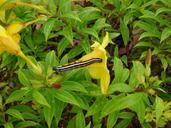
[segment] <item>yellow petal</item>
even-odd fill
[[[99,48],[92,51],[93,52],[86,54],[88,55],[85,55],[78,60],[83,61],[84,61],[94,58],[102,58],[103,59],[106,53],[105,50]]]
[[[4,47],[4,50],[12,54],[13,54],[17,55],[20,50],[20,48],[19,44],[18,44],[15,42],[14,41],[11,37],[6,38],[8,37],[4,37],[0,36],[1,44],[2,47]]]
[[[8,34],[12,35],[17,33],[21,31],[23,29],[24,25],[23,23],[19,22],[11,24],[6,28],[6,30],[8,33]]]
[[[91,66],[87,67],[88,71],[89,71],[90,75],[93,79],[99,79],[100,81],[100,83],[102,94],[107,94],[108,88],[110,81],[110,75],[108,70],[105,66],[104,68],[102,64],[101,66],[99,65],[95,65],[94,63],[94,67]]]
[[[107,60],[103,57],[105,59],[101,59],[103,60],[102,63],[95,63],[91,65],[87,66],[87,68],[92,78],[96,79],[100,79],[100,82],[102,94],[107,94],[108,88],[110,81],[110,77],[109,70],[107,68],[107,64],[106,66],[107,61],[104,60]]]
[[[20,35],[17,33],[18,34],[14,34],[11,36],[14,41],[18,44],[20,43],[20,39],[21,39]]]
[[[40,75],[41,75],[42,71],[40,67],[35,65],[26,55],[25,57],[25,54],[21,51],[19,43],[20,39],[20,35],[17,33],[23,28],[23,24],[19,23],[14,23],[16,24],[13,24],[7,27],[7,29],[6,29],[0,25],[0,52],[6,51],[12,54],[22,57],[26,62],[32,66],[35,72],[36,73]]]
[[[95,63],[88,66],[87,67],[88,70],[92,78],[96,79],[100,79],[101,88],[102,94],[107,94],[108,88],[110,81],[110,77],[109,70],[107,68],[107,58],[105,49],[104,49],[107,45],[109,41],[108,33],[107,33],[103,40],[102,46],[100,43],[99,43],[95,41],[95,42],[91,47],[95,48],[94,49],[92,52],[80,58],[78,61],[84,61],[94,58],[101,58],[102,60],[102,62],[100,63]]]
[[[0,37],[7,37],[6,31],[0,24]],[[1,42],[1,40],[0,38],[0,52],[6,51],[5,50],[2,40]]]
[[[6,32],[5,28],[0,25],[0,36],[3,37],[8,37],[7,33]]]
[[[5,51],[3,46],[0,40],[0,53],[4,52]]]
[[[104,38],[103,37],[102,47],[104,48],[108,45],[109,41],[109,33],[107,31],[106,34]]]
[[[16,42],[15,41],[8,33],[1,25],[0,27],[0,43],[1,41],[0,46],[3,48],[0,48],[4,50],[2,51],[6,51],[12,54],[16,54],[20,51],[20,47],[18,43]],[[18,41],[17,38],[16,40]]]
[[[110,83],[110,76],[109,72],[107,68],[102,69],[104,70],[101,69],[101,75],[100,73],[101,76],[100,81],[102,94],[107,94],[108,92],[108,87]]]
[[[91,45],[92,48],[96,48],[102,45],[99,44],[101,43],[99,43],[96,41],[95,40],[93,45]]]
[[[7,0],[0,0],[0,5],[1,5]]]

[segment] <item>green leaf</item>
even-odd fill
[[[168,27],[169,23],[166,19],[165,19],[159,15],[158,16],[156,15],[151,11],[147,10],[144,10],[141,12],[145,14],[139,17],[142,19],[142,18],[145,19],[149,19],[150,21],[150,19],[154,20],[158,22],[162,25],[167,25]]]
[[[160,122],[159,121],[163,113],[165,106],[164,102],[160,97],[156,96],[155,103],[156,104],[155,107],[156,114],[155,112],[156,118],[156,122]]]
[[[164,41],[165,40],[170,36],[171,36],[171,28],[167,28],[169,27],[165,28],[162,32],[160,42]]]
[[[143,122],[145,123],[141,124],[143,128],[152,128],[152,127],[149,122]]]
[[[109,87],[109,89],[108,93],[111,94],[117,91],[118,92],[133,92],[134,90],[134,88],[124,83],[113,83],[115,84],[111,84]]]
[[[113,98],[114,99],[108,101],[104,106],[101,112],[101,117],[103,117],[115,111],[118,111],[123,109],[133,107],[131,106],[136,106],[137,104],[138,103],[143,99],[144,93],[133,93],[135,94],[131,94],[127,96],[117,96]]]
[[[84,128],[91,128],[91,122],[89,122],[89,124]]]
[[[139,85],[139,84],[143,84],[144,86],[145,82],[145,68],[142,63],[138,61],[134,61],[133,64],[133,68],[131,70],[129,84],[130,86],[135,87]]]
[[[62,89],[58,89],[55,94],[55,98],[56,98],[61,101],[64,102],[72,104],[79,106],[79,104],[74,96],[69,92]]]
[[[132,112],[120,112],[118,115],[119,118],[124,119],[131,119],[136,115]]]
[[[18,101],[22,100],[23,96],[25,96],[29,91],[30,93],[30,89],[28,88],[23,88],[19,90],[13,91],[7,99],[6,102],[6,104],[16,101]]]
[[[164,56],[161,56],[160,58],[162,65],[162,66],[164,69],[165,72],[168,66],[168,63],[166,59],[165,60]]]
[[[66,13],[61,16],[63,18],[68,18],[81,22],[81,20],[78,15],[72,12],[68,12],[70,13]]]
[[[146,1],[142,6],[143,9],[147,8],[146,7],[154,5],[157,1],[158,3],[158,0],[154,0],[150,1]]]
[[[159,15],[161,13],[166,13],[164,12],[169,13],[171,12],[171,9],[170,8],[162,7],[158,9],[157,10],[155,15]]]
[[[95,102],[94,102],[92,106],[91,104],[91,106],[88,110],[86,116],[87,117],[93,115],[94,115],[99,112],[101,111],[102,107],[105,102],[105,101],[104,97],[97,97]]]
[[[58,53],[58,57],[60,57],[69,44],[69,41],[67,39],[63,38],[58,44],[57,53]]]
[[[126,23],[121,19],[120,20],[120,29],[124,43],[125,47],[126,46],[129,40],[129,30]]]
[[[106,27],[110,27],[110,25],[106,23],[106,19],[104,18],[99,18],[95,23],[93,27],[93,29],[97,30],[95,31],[100,31],[101,29]]]
[[[67,53],[65,56],[64,55],[60,61],[60,65],[62,65],[67,64],[69,59]]]
[[[156,17],[153,11],[148,10],[144,10],[142,11],[143,15],[139,17],[141,18],[145,18],[150,19],[150,18],[156,20]]]
[[[54,94],[52,89],[48,89],[44,91],[44,95],[46,95],[46,99],[47,99],[51,107],[50,108],[46,106],[44,106],[43,111],[44,117],[46,122],[48,126],[48,128],[51,128],[51,125],[53,128],[52,121],[55,114],[56,105],[57,106],[59,106],[55,104],[56,99],[54,98]]]
[[[76,118],[75,120],[76,116],[74,116],[74,117],[70,119],[68,123],[67,128],[75,128],[76,126]]]
[[[71,59],[79,55],[83,52],[83,48],[82,50],[81,46],[77,46],[75,47],[68,52],[68,58]]]
[[[6,113],[16,118],[24,121],[24,119],[21,113],[19,113],[21,112],[15,109],[10,108],[10,109],[7,110]]]
[[[3,109],[3,102],[2,95],[0,95],[0,109]]]
[[[32,32],[27,32],[24,37],[24,40],[29,48],[34,51],[35,50],[35,46],[33,45],[35,45],[32,38],[31,33]]]
[[[160,39],[161,34],[159,30],[158,29],[157,25],[153,22],[149,22],[137,21],[139,22],[135,22],[134,27],[138,27],[142,29],[142,30],[146,30],[145,31],[150,33],[154,35],[156,35],[154,36]]]
[[[118,119],[118,117],[119,111],[115,111],[115,112],[110,113],[107,120],[107,128],[113,128],[116,123]]]
[[[83,113],[81,112],[79,112],[76,116],[76,128],[84,128],[85,126],[85,118]]]
[[[128,59],[126,55],[124,55],[120,58],[125,65],[128,66]],[[117,56],[116,55],[116,57],[117,57]],[[128,69],[127,68],[127,70],[128,70]]]
[[[51,107],[48,103],[46,99],[39,91],[35,90],[34,90],[32,95],[34,100],[38,103],[42,105],[44,105],[50,108]]]
[[[100,10],[98,8],[94,7],[84,7],[81,11],[80,9],[79,16],[82,22],[83,21],[84,22],[96,19],[100,17],[100,13],[99,15]]]
[[[114,71],[115,75],[114,82],[117,83],[123,82],[123,83],[128,79],[129,75],[129,70],[128,69],[124,69],[123,66],[123,64],[121,60],[115,56],[114,59]]]
[[[54,51],[51,51],[46,55],[45,62],[47,69],[53,67],[51,66],[55,66],[57,64],[56,60],[56,56]]]
[[[24,128],[33,127],[40,124],[37,123],[32,121],[22,121],[24,122],[20,122],[15,125],[16,128]]]
[[[67,26],[64,28],[62,28],[64,29],[60,31],[59,34],[64,36],[72,45],[73,43],[73,36],[72,27],[69,25]]]
[[[141,47],[148,47],[152,48],[157,47],[151,42],[146,42],[140,41],[142,42],[138,42],[134,47],[134,48]]]
[[[29,120],[36,121],[40,118],[34,114],[30,112],[23,112],[22,115],[25,120]]]
[[[124,82],[128,79],[130,72],[127,68],[124,68],[123,71],[123,75],[121,79],[121,82]]]
[[[133,18],[133,12],[127,12],[124,17],[123,20],[123,21],[125,24],[129,24],[129,22],[131,22]]]
[[[135,113],[136,111],[136,113],[141,124],[144,122],[145,115],[146,111],[146,107],[143,101],[144,100],[139,101],[139,104],[138,102],[136,106],[132,106],[131,108]],[[147,97],[143,97],[147,99],[149,98]]]
[[[120,79],[122,77],[123,73],[122,70],[123,72],[123,66],[122,62],[119,58],[115,57],[114,58],[114,69],[115,77],[114,81],[117,82],[121,82]]]
[[[114,8],[115,7],[117,11],[120,11],[121,7],[121,3],[120,0],[108,0],[108,2],[112,4],[113,6],[114,4]]]
[[[54,114],[56,123],[58,126],[58,122],[62,119],[61,118],[63,111],[65,108],[66,103],[62,102],[57,99],[55,99],[55,104],[54,102],[55,106],[55,113]]]
[[[11,122],[7,122],[9,123],[4,124],[4,128],[14,128],[13,124]]]
[[[116,128],[127,128],[130,123],[131,123],[131,119],[127,119],[129,120],[123,120],[118,123],[115,127]]]
[[[21,83],[22,84],[24,84],[22,85],[29,87],[27,86],[31,86],[31,84],[28,78],[25,73],[21,70],[19,70],[18,74],[18,78]]]
[[[153,33],[149,32],[144,32],[140,35],[139,40],[141,40],[145,38],[151,37],[155,37],[157,36]]]
[[[49,128],[51,128],[51,124],[53,119],[54,113],[54,108],[50,108],[45,106],[43,110],[45,119],[47,123],[48,127]]]
[[[46,3],[50,12],[54,15],[56,14],[57,8],[56,9],[57,5],[56,3],[58,3],[53,0],[49,0],[47,1],[46,2]]]
[[[90,46],[89,39],[87,38],[83,39],[81,41],[81,46],[83,50],[87,53],[88,53],[92,50],[90,50]]]
[[[75,98],[79,105],[79,107],[85,110],[88,110],[89,107],[88,100],[87,101],[85,97],[80,95],[78,97],[78,94],[73,92],[70,93],[75,97]]]
[[[81,74],[79,73],[83,73],[80,71],[86,71],[83,69],[74,69],[76,70],[72,70],[66,73],[64,79],[64,81],[68,80],[72,80],[76,78],[77,77],[81,78],[80,77]],[[79,75],[78,76],[78,74],[79,74]],[[77,75],[77,76],[76,77],[76,75]]]
[[[96,0],[90,0],[91,4],[92,3],[97,7],[101,9],[103,9],[104,5],[102,1]]]
[[[169,0],[160,0],[161,2],[165,4],[165,6],[171,7],[171,1]]]
[[[101,96],[101,91],[100,86],[97,86],[97,84],[95,84],[90,81],[82,81],[82,85],[83,83],[86,87],[87,92],[88,90],[88,95],[93,96]]]
[[[47,41],[51,31],[52,31],[53,28],[55,24],[56,20],[57,19],[48,19],[48,21],[46,21],[43,28],[43,32],[45,36],[46,41]]]
[[[111,39],[115,39],[115,38],[119,37],[120,33],[114,32],[112,33],[110,33],[110,35]]]
[[[78,91],[79,92],[87,93],[87,91],[84,87],[84,86],[77,82],[71,81],[65,81],[61,83],[63,89],[66,90]]]
[[[25,111],[29,112],[33,112],[32,106],[28,106],[27,104],[25,105],[18,105],[14,107],[16,109],[21,111],[19,112],[27,112]]]
[[[99,40],[98,35],[98,34],[94,28],[83,28],[82,31],[87,34],[91,35],[95,38],[97,39],[95,40]]]
[[[63,15],[63,14],[71,12],[71,0],[64,0],[66,1],[60,0],[59,3],[59,10],[57,11],[61,12],[59,14]]]
[[[6,53],[2,55],[2,62],[0,64],[0,68],[2,68],[8,65],[16,59],[13,55]]]

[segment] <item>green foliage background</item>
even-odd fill
[[[35,19],[41,15],[48,16],[45,20],[40,21],[24,29],[21,33],[21,47],[24,53],[36,63],[40,65],[43,72],[41,75],[36,75],[32,70],[21,58],[6,53],[0,54],[0,127],[11,128],[23,128],[27,127],[40,128],[54,128],[58,127],[77,128],[113,128],[142,127],[146,128],[157,127],[171,127],[171,101],[171,77],[171,35],[171,0],[91,0],[87,1],[55,0],[30,0],[29,3],[36,5],[40,5],[48,11],[36,10],[28,7],[16,6],[6,11],[6,22],[0,22],[4,26],[16,21],[25,22]],[[93,40],[101,41],[106,32],[110,32],[111,41],[106,50],[108,53],[108,66],[111,76],[111,83],[109,89],[109,95],[105,96],[101,94],[99,81],[92,81],[86,69],[78,69],[58,74],[52,71],[52,66],[62,65],[77,59],[91,51],[91,45]],[[18,0],[7,0],[0,8],[3,9],[4,4],[8,5]],[[15,13],[16,17],[14,18],[9,17],[11,13]],[[23,0],[24,3],[29,1]],[[147,51],[151,51],[151,54]]]

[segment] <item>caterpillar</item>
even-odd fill
[[[94,63],[101,63],[102,61],[102,59],[98,58],[93,58],[85,61],[73,63],[62,66],[53,67],[53,70],[57,72],[61,72],[68,71],[70,70],[79,68],[84,67],[90,65]]]

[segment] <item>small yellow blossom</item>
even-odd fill
[[[16,23],[9,25],[6,29],[2,26],[0,24],[0,53],[5,52],[5,51],[11,54],[16,55],[21,57],[28,63],[33,67],[36,72],[41,69],[37,66],[27,57],[25,55],[22,51],[20,47],[19,40],[20,42],[20,36],[18,32],[21,31],[22,28],[25,27],[24,24],[20,23]]]
[[[106,35],[103,39],[103,41],[101,45],[99,42],[95,41],[95,43],[91,46],[93,49],[94,50],[90,53],[86,55],[79,59],[79,61],[84,61],[94,58],[101,58],[102,60],[102,62],[100,63],[95,63],[88,66],[87,67],[88,70],[92,78],[96,79],[100,79],[101,89],[101,90],[103,94],[107,94],[108,88],[110,81],[110,77],[109,70],[107,68],[107,59],[105,47],[108,45],[109,41],[109,35],[107,32]]]
[[[0,5],[1,5],[7,0],[0,0]]]

